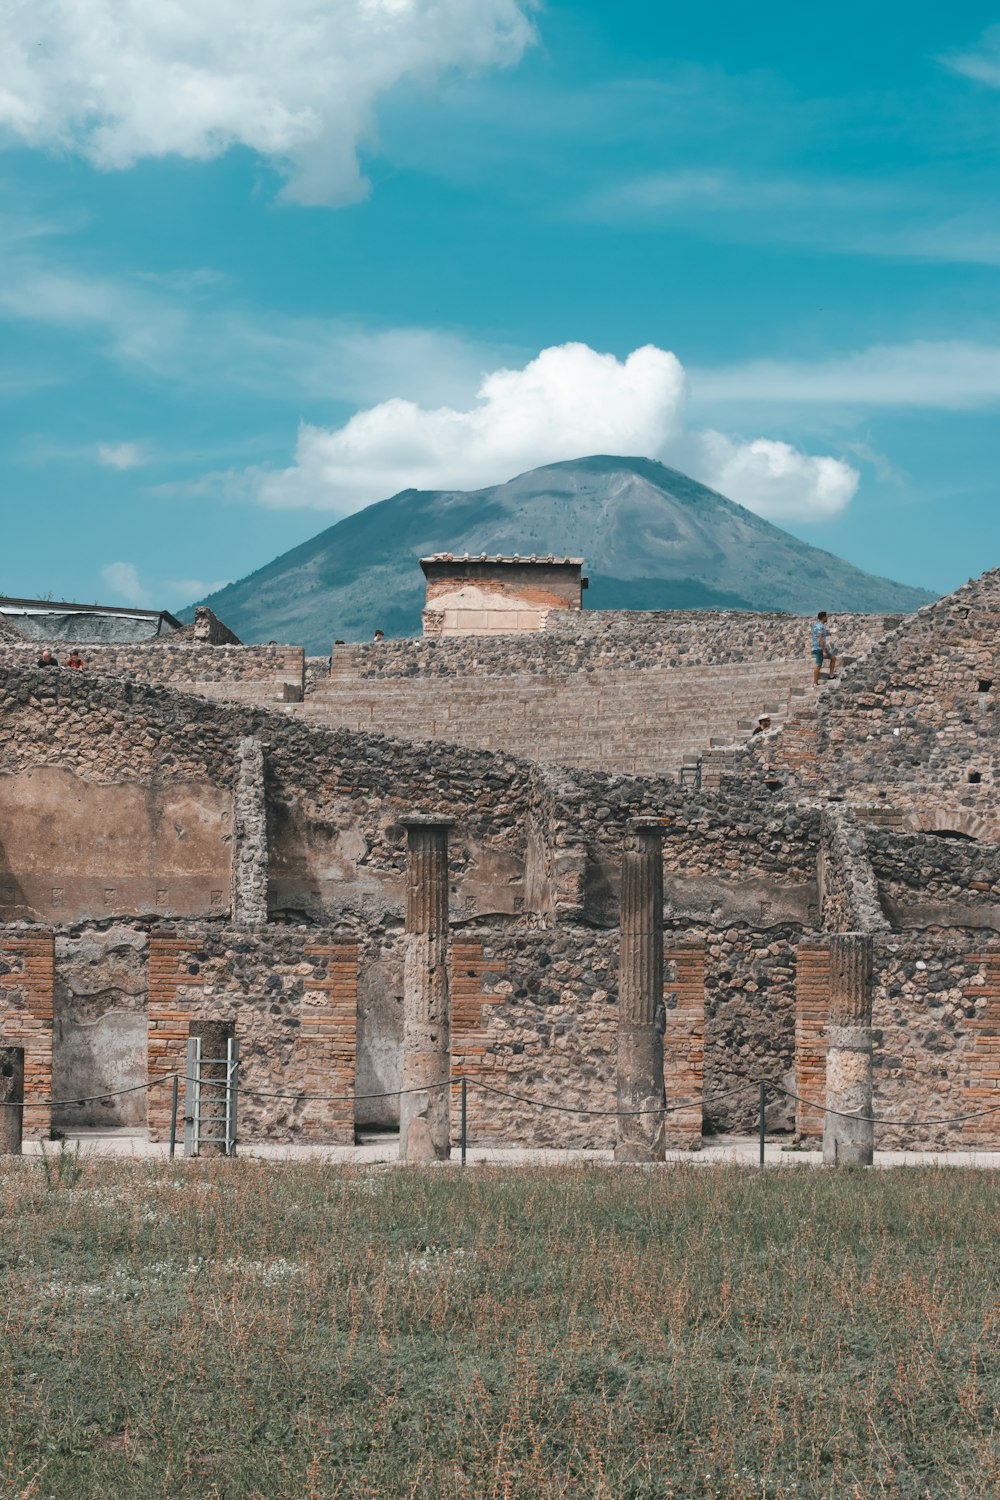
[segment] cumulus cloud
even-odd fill
[[[125,472],[142,466],[148,461],[140,446],[130,441],[99,445],[97,451],[98,462],[101,466]]]
[[[114,596],[122,600],[125,604],[140,608],[150,607],[149,596],[139,577],[137,570],[132,563],[120,561],[104,565],[101,570],[102,580]]]
[[[774,520],[828,520],[845,509],[858,489],[859,472],[839,458],[806,455],[785,442],[766,439],[738,442],[716,431],[699,434],[696,441],[701,450],[700,477],[712,487],[751,510]]]
[[[786,519],[826,519],[848,504],[858,485],[858,472],[840,458],[807,456],[786,443],[763,439],[741,444],[715,432],[690,432],[684,426],[685,376],[675,355],[653,346],[641,347],[622,360],[576,343],[546,349],[520,369],[501,369],[484,377],[471,406],[426,408],[411,401],[391,399],[362,411],[334,430],[303,424],[299,432],[294,465],[281,471],[250,470],[215,479],[232,498],[248,496],[272,507],[311,507],[345,514],[403,489],[471,489],[491,485],[542,464],[598,453],[654,457],[684,463],[703,480],[759,514]]]
[[[142,158],[172,155],[207,160],[238,144],[260,153],[288,177],[286,196],[305,204],[344,202],[364,196],[366,185],[358,165],[358,148],[374,138],[376,101],[404,79],[427,81],[452,68],[474,70],[515,64],[534,35],[528,13],[535,0],[5,0],[0,46],[0,125],[31,146],[79,151],[101,169],[126,168]]]
[[[259,477],[259,497],[266,505],[354,509],[402,488],[477,488],[540,464],[595,452],[648,453],[679,432],[684,381],[682,368],[674,355],[647,345],[621,361],[577,343],[546,349],[522,369],[503,369],[485,376],[471,409],[423,408],[414,402],[392,399],[356,414],[342,427],[331,431],[304,424],[300,429],[294,467]]]

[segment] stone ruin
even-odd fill
[[[860,1117],[873,1108],[879,1146],[1000,1146],[1000,1083],[1000,826],[996,800],[999,676],[994,687],[1000,572],[989,573],[909,617],[842,616],[832,622],[845,668],[813,691],[806,619],[781,614],[551,610],[530,629],[335,646],[330,660],[288,645],[244,646],[214,618],[151,639],[91,642],[83,672],[37,668],[38,642],[9,625],[0,636],[0,1045],[24,1048],[25,1133],[129,1127],[162,1139],[169,1120],[168,1076],[184,1067],[188,1035],[208,1022],[233,1023],[241,1045],[243,1139],[350,1142],[361,1132],[400,1128],[408,1160],[439,1158],[456,1132],[459,1090],[440,1083],[467,1079],[472,1138],[478,1145],[611,1147],[630,1160],[755,1127],[758,1079],[768,1084],[767,1127],[823,1140],[825,1099]],[[871,1132],[825,1118],[828,1159],[865,1160]],[[546,1111],[545,1103],[603,1112]],[[750,734],[764,712],[773,729]]]

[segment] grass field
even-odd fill
[[[369,1170],[245,1162],[72,1164],[62,1170],[16,1159],[0,1167],[3,1339],[0,1366],[0,1496],[59,1500],[236,1497],[604,1497],[631,1500],[701,1497],[1000,1497],[1000,1198],[993,1174],[929,1169],[834,1174],[799,1168],[758,1173],[736,1169]]]

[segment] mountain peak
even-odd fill
[[[419,634],[424,591],[418,558],[435,552],[584,556],[590,576],[589,608],[695,608],[781,609],[810,614],[823,607],[836,611],[908,612],[931,600],[932,594],[872,576],[794,537],[681,472],[648,458],[597,454],[546,465],[475,492],[406,490],[348,517],[246,578],[212,595],[210,605],[244,640],[283,639],[325,655],[333,638],[367,639],[378,625],[390,635]]]

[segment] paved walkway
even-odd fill
[[[239,1144],[238,1153],[241,1158],[279,1162],[319,1160],[341,1165],[398,1164],[398,1138],[391,1136],[353,1146],[258,1143]],[[580,1164],[614,1165],[611,1150],[576,1150],[470,1147],[467,1161],[472,1165],[485,1163],[509,1166]],[[149,1141],[144,1133],[125,1131],[67,1133],[66,1144],[88,1156],[163,1160],[169,1156],[167,1143]],[[876,1168],[919,1165],[1000,1169],[1000,1151],[963,1151],[898,1150],[875,1152]],[[760,1157],[757,1138],[717,1137],[699,1151],[668,1151],[667,1164],[680,1163],[701,1166],[737,1165],[756,1166]],[[772,1167],[821,1166],[821,1150],[789,1149],[787,1138],[774,1138],[765,1143],[765,1165]],[[59,1149],[53,1142],[26,1141],[23,1150],[28,1157]],[[452,1152],[451,1166],[460,1164],[457,1145]],[[182,1147],[178,1142],[177,1160],[183,1160]]]

